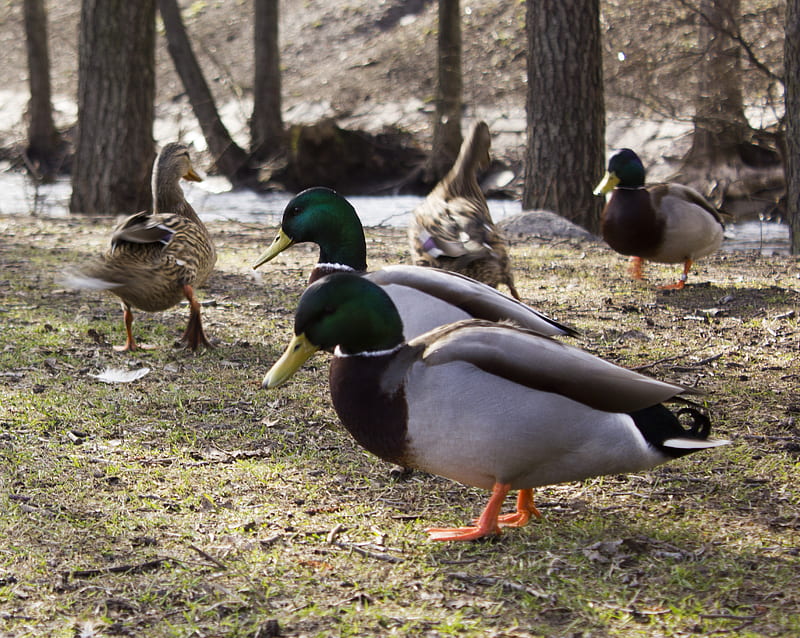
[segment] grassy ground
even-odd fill
[[[218,346],[198,356],[172,347],[187,321],[186,306],[162,314],[137,313],[136,337],[160,349],[125,355],[110,348],[123,341],[121,312],[110,294],[60,291],[54,281],[58,271],[103,249],[111,220],[47,220],[0,216],[0,634],[10,636],[211,636],[263,638],[274,636],[800,636],[800,378],[799,271],[796,258],[721,254],[698,265],[687,289],[669,294],[655,288],[677,276],[677,268],[651,266],[652,281],[638,284],[625,278],[625,261],[599,244],[536,239],[512,247],[512,257],[520,291],[528,302],[583,331],[582,347],[628,367],[704,388],[716,436],[734,440],[728,447],[697,454],[646,473],[602,478],[537,490],[542,519],[493,541],[470,544],[431,544],[422,530],[429,525],[461,525],[482,509],[486,493],[417,472],[403,479],[358,447],[340,427],[327,398],[325,357],[317,357],[285,387],[266,393],[259,381],[289,340],[294,305],[317,254],[311,247],[296,247],[252,277],[248,265],[274,235],[274,229],[225,223],[211,226],[221,253],[217,270],[202,294],[208,333]],[[371,267],[408,259],[403,232],[368,230]],[[131,383],[107,384],[92,376],[107,368],[149,368],[149,374]]]

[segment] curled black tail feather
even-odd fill
[[[705,414],[694,408],[684,407],[677,411],[676,415],[679,419],[685,415],[691,415],[691,422],[685,432],[685,436],[704,440],[708,439],[711,427],[710,420]],[[683,422],[680,424],[683,426]]]

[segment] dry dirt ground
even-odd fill
[[[416,473],[403,481],[357,447],[339,425],[327,398],[325,359],[317,357],[284,388],[265,393],[258,382],[289,341],[294,306],[317,255],[314,247],[296,246],[254,276],[248,267],[276,230],[230,222],[211,224],[221,259],[202,296],[206,325],[216,349],[195,355],[171,347],[186,323],[186,307],[154,315],[137,313],[137,337],[160,348],[127,356],[111,350],[123,337],[119,307],[108,295],[63,291],[53,282],[61,269],[103,249],[112,220],[52,219],[0,216],[0,635],[17,636],[449,636],[787,636],[800,634],[800,424],[800,323],[800,271],[796,257],[719,254],[698,264],[685,291],[667,292],[656,288],[678,275],[674,267],[651,266],[647,282],[628,281],[625,260],[597,242],[533,236],[514,242],[510,253],[522,298],[583,332],[579,345],[601,356],[652,375],[703,388],[715,436],[731,439],[733,444],[635,475],[606,477],[536,491],[543,519],[493,542],[449,546],[427,542],[423,527],[463,523],[480,510],[486,493]],[[403,230],[367,229],[370,267],[408,260]],[[94,377],[108,368],[150,372],[132,383],[106,384]]]

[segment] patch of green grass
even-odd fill
[[[733,439],[733,445],[688,457],[648,472],[543,488],[535,496],[544,518],[485,543],[443,544],[428,542],[425,527],[464,524],[481,511],[488,494],[419,472],[399,481],[389,466],[366,453],[341,428],[327,396],[327,360],[319,356],[278,391],[262,391],[259,381],[289,342],[293,309],[317,253],[298,249],[250,278],[248,255],[257,255],[272,232],[228,223],[211,227],[224,249],[208,287],[200,292],[207,329],[217,348],[196,354],[173,347],[188,318],[185,306],[163,313],[137,313],[134,331],[158,349],[121,355],[110,348],[124,338],[120,311],[112,295],[60,292],[54,282],[59,269],[102,249],[102,232],[88,220],[1,219],[10,240],[0,244],[0,372],[0,634],[19,636],[129,635],[250,637],[274,621],[284,636],[501,636],[578,635],[631,636],[720,634],[751,636],[800,634],[797,510],[800,505],[796,385],[800,339],[795,259],[728,255],[705,262],[686,290],[671,294],[625,278],[625,261],[597,244],[534,243],[512,246],[511,255],[520,292],[533,305],[582,330],[581,347],[648,374],[703,387],[715,435]],[[403,231],[368,230],[371,267],[406,259]],[[141,368],[151,372],[132,384],[105,384],[90,376],[108,367]],[[699,313],[725,298],[724,315],[703,318]],[[657,267],[650,273],[656,283],[675,274]],[[33,251],[26,233],[37,234]]]

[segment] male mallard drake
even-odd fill
[[[166,310],[186,298],[190,305],[190,317],[182,341],[194,351],[199,345],[210,346],[202,327],[199,303],[193,289],[206,281],[216,261],[216,253],[207,229],[185,198],[179,182],[182,177],[191,181],[202,181],[201,177],[193,169],[187,146],[179,143],[169,143],[163,147],[155,162],[152,178],[153,210],[140,212],[125,219],[113,231],[109,249],[98,261],[79,272],[69,274],[65,282],[74,288],[107,289],[122,300],[127,338],[125,345],[116,349],[125,351],[138,349],[131,328],[133,320],[132,307],[151,312]]]
[[[701,194],[689,187],[676,184],[660,184],[644,187],[645,170],[639,157],[631,149],[621,149],[610,158],[605,176],[593,193],[599,195],[614,190],[602,213],[601,222],[602,236],[611,248],[624,255],[632,255],[630,273],[636,279],[642,279],[643,260],[665,263],[684,263],[684,270],[678,282],[664,288],[683,289],[694,260],[714,252],[721,246],[724,228],[718,212]]]
[[[464,141],[453,167],[414,211],[408,229],[409,242],[412,255],[416,256],[416,265],[436,267],[458,272],[494,287],[505,283],[516,300],[521,298],[515,287],[504,239],[492,220],[486,199],[477,181],[476,171],[489,165],[490,131],[485,122],[480,121],[474,124]]]
[[[494,321],[506,319],[532,330],[548,335],[576,335],[574,330],[558,323],[524,304],[486,285],[452,272],[406,265],[388,267],[363,275],[384,288],[399,309],[408,339],[440,325],[468,318],[480,318]],[[278,234],[270,247],[254,264],[254,269],[269,261],[294,243],[313,242],[320,246],[319,261],[310,276],[309,283],[333,272],[344,271],[363,273],[367,271],[366,244],[362,224],[352,205],[344,198],[328,188],[316,187],[301,192],[287,204]]]
[[[264,378],[262,386],[270,389],[284,382],[319,348],[335,352],[330,369],[330,388],[333,405],[345,427],[364,448],[385,460],[437,474],[493,492],[475,527],[428,530],[433,540],[470,540],[499,533],[501,526],[523,526],[537,511],[533,504],[533,487],[583,479],[593,476],[643,470],[700,449],[718,446],[726,441],[708,441],[709,419],[693,407],[684,407],[675,415],[661,404],[693,390],[626,370],[573,347],[508,324],[470,320],[442,326],[404,344],[401,318],[387,293],[367,279],[350,273],[337,273],[313,283],[302,295],[296,312],[294,340]],[[499,515],[505,495],[512,489],[519,490],[516,514]],[[688,416],[692,425],[685,430],[677,417]]]

